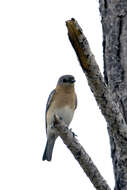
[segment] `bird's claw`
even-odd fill
[[[70,128],[71,134],[72,132],[73,137],[77,137],[77,136],[72,130],[72,128]]]
[[[53,123],[50,127],[52,130],[54,127]]]

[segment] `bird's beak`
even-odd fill
[[[71,83],[75,83],[77,81],[75,79],[71,79]]]

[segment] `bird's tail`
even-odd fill
[[[45,149],[42,160],[45,161],[43,160],[51,161],[52,157],[53,148],[55,143],[56,138],[57,137],[53,136],[51,137],[50,137],[47,141]]]

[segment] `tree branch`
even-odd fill
[[[100,72],[99,68],[91,51],[88,43],[86,38],[83,33],[82,30],[78,24],[74,19],[67,21],[66,23],[68,30],[68,35],[71,43],[78,57],[81,66],[87,78],[89,86],[90,86],[91,90],[93,93],[101,111],[107,122],[108,126],[108,130],[110,138],[111,149],[111,153],[113,162],[116,185],[115,189],[123,189],[121,190],[127,189],[127,125],[125,121],[125,119],[122,113],[121,114],[120,106],[121,106],[119,101],[116,101],[117,97],[115,93],[111,93],[112,91],[111,92],[109,88],[104,82],[104,80]]]
[[[127,126],[123,116],[119,108],[119,103],[114,102],[113,99],[112,95],[109,88],[108,87],[105,83],[95,59],[94,56],[91,51],[87,40],[83,33],[81,28],[75,19],[72,19],[66,22],[66,23],[68,31],[68,35],[71,43],[73,47],[74,48],[78,58],[83,71],[87,77],[88,83],[90,87],[101,110],[103,115],[105,118],[108,124],[112,129],[112,131],[114,131],[118,133],[122,136],[127,139]]]
[[[58,130],[59,134],[62,139],[64,143],[68,148],[71,152],[82,168],[96,189],[101,190],[110,190],[110,188],[104,179],[101,175],[97,168],[94,164],[90,157],[89,156],[81,145],[75,137],[74,133],[70,130],[68,128],[65,124],[64,121],[59,119],[58,116],[55,116],[54,127]]]
[[[117,99],[114,95],[114,101],[120,103],[120,108],[124,118],[127,124],[127,65],[126,67],[127,59],[127,5],[127,1],[123,1],[119,0],[115,1],[101,0],[99,0],[102,27],[103,37],[103,48],[104,68],[104,72],[105,78],[112,92],[112,94],[117,94]],[[119,133],[114,134],[114,132],[112,132],[111,128],[109,125],[108,130],[110,138],[111,150],[111,154],[113,163],[115,178],[115,190],[123,190],[127,189],[127,138],[123,136],[121,137]]]

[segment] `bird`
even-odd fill
[[[70,75],[64,75],[59,78],[55,89],[50,93],[46,106],[45,119],[46,125],[46,129],[47,141],[42,159],[44,162],[44,160],[51,161],[52,157],[52,154],[55,142],[58,136],[58,133],[54,126],[54,116],[56,115],[64,121],[67,126],[69,126],[69,125],[72,120],[74,113],[75,110],[77,106],[77,97],[74,86],[75,80],[74,76]]]

